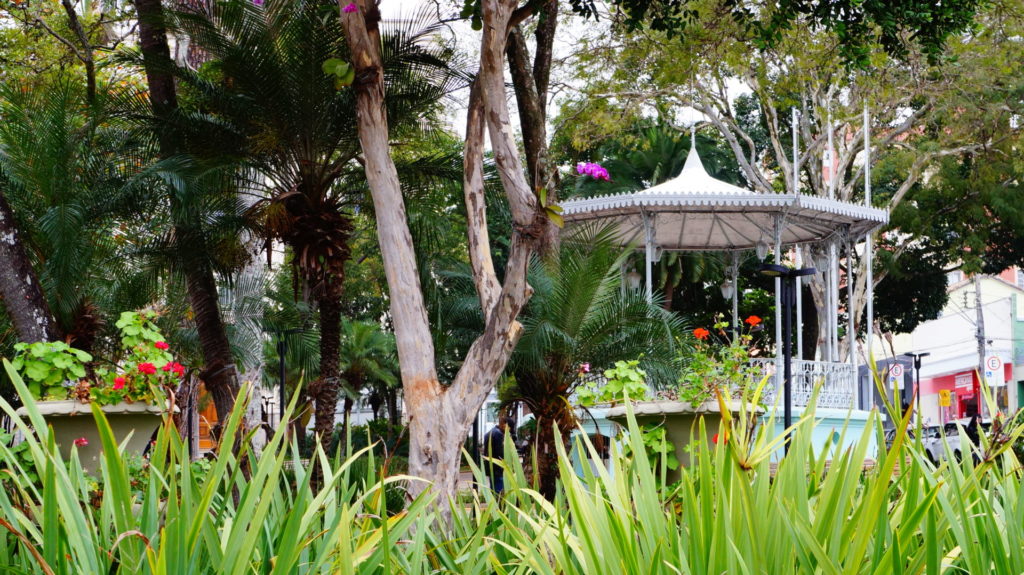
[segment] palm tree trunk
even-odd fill
[[[314,429],[325,451],[329,450],[334,425],[340,382],[339,374],[340,350],[341,305],[338,290],[328,288],[318,302],[320,321],[320,378],[314,387],[315,417]]]
[[[200,375],[213,399],[219,421],[226,422],[234,405],[238,389],[234,360],[220,314],[216,282],[211,267],[199,257],[183,266],[190,301],[204,357],[205,369]],[[142,53],[154,115],[165,125],[159,134],[160,154],[164,158],[174,156],[182,151],[181,144],[173,131],[166,128],[178,108],[174,79],[170,72],[172,63],[160,0],[133,0],[138,14],[139,44]],[[188,236],[188,222],[174,221],[175,232],[180,242]],[[172,215],[181,213],[172,206]]]
[[[188,294],[202,350],[205,367],[200,376],[212,398],[216,409],[219,421],[224,425],[234,406],[236,397],[239,390],[233,356],[220,313],[216,283],[211,268],[196,261],[195,265],[186,266],[185,273]]]
[[[535,447],[537,467],[534,471],[539,492],[547,499],[553,501],[555,497],[558,474],[557,442],[561,442],[563,446],[567,444],[572,427],[568,424],[573,414],[567,411],[569,403],[564,396],[553,396],[538,407],[534,414],[536,421]]]
[[[25,342],[52,341],[58,338],[58,330],[37,276],[31,264],[15,224],[14,214],[4,195],[0,192],[0,263],[0,297],[20,339]]]

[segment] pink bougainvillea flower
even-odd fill
[[[591,366],[589,363],[582,363],[579,367],[579,374],[585,374],[590,372]]]
[[[253,4],[256,6],[263,6],[264,2],[264,0],[253,0]]]
[[[87,439],[83,437],[81,437],[74,440],[73,443],[75,446],[82,447],[87,446],[89,443]]]
[[[154,343],[154,347],[161,350],[168,350],[170,345],[163,341],[159,341]]]
[[[693,330],[693,334],[697,339],[702,340],[706,340],[710,336],[710,332],[704,328],[697,328]]]
[[[146,362],[138,364],[138,371],[141,373],[151,375],[156,373],[156,367],[152,363]]]
[[[119,377],[114,378],[113,389],[116,390],[120,390],[125,387],[126,381],[124,377]]]
[[[354,3],[349,3],[348,5],[344,6],[342,10],[343,10],[344,13],[352,13],[357,12],[358,8],[356,4]]]

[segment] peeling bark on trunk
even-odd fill
[[[410,440],[409,472],[430,482],[444,516],[449,498],[454,497],[463,443],[479,409],[501,374],[522,331],[516,318],[532,292],[526,281],[527,266],[548,221],[526,181],[509,119],[503,79],[505,45],[515,1],[509,0],[483,0],[482,12],[484,20],[480,75],[474,88],[478,99],[471,107],[466,149],[466,196],[473,271],[485,318],[485,332],[471,345],[461,369],[449,387],[438,382],[431,337],[419,281],[415,257],[396,171],[390,156],[378,25],[379,13],[371,0],[357,0],[358,11],[341,13],[355,68],[359,135],[377,218],[378,237],[389,287],[392,314],[400,362]],[[482,162],[484,125],[488,130],[515,226],[503,285],[494,276],[487,237],[482,203],[477,203],[483,192],[478,162]],[[420,481],[409,486],[413,498],[428,487]]]
[[[206,261],[194,260],[183,265],[188,294],[202,350],[205,367],[200,376],[212,398],[220,421],[226,422],[234,405],[238,390],[236,369],[223,322],[220,313],[216,281],[212,270]],[[159,133],[160,155],[165,158],[179,154],[182,150],[177,138],[166,126],[178,109],[174,80],[170,72],[171,60],[160,0],[134,0],[138,17],[139,43],[143,58],[154,116],[164,125]],[[175,233],[179,240],[189,237],[188,222],[175,221]],[[172,207],[172,214],[179,212]]]
[[[26,342],[51,341],[58,339],[58,330],[39,281],[24,246],[20,241],[12,209],[1,191],[0,193],[0,263],[0,297],[17,333],[20,340]]]

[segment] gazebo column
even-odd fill
[[[839,290],[839,271],[836,239],[833,239],[828,245],[829,281],[828,287],[829,293],[829,346],[830,356],[827,361],[835,362],[839,361],[838,322]]]
[[[873,301],[873,233],[867,232],[865,242],[866,292],[866,351],[869,367],[872,363],[873,343],[873,322],[874,318]],[[865,206],[870,208],[872,204],[871,193],[871,157],[869,109],[866,102],[863,113],[865,150],[864,176]]]
[[[802,290],[803,276],[799,276],[795,278],[795,291],[796,322],[795,327],[797,339],[795,358],[799,360],[803,359],[802,353],[803,349],[803,325],[802,302]],[[797,269],[803,268],[802,254],[799,246],[795,246],[795,265]]]
[[[847,337],[849,352],[849,359],[854,375],[854,382],[855,404],[859,406],[860,385],[855,344],[856,346],[854,303],[854,287],[853,265],[852,265],[855,246],[852,236],[847,239],[847,310],[848,314],[847,329]]]
[[[799,134],[798,112],[796,106],[792,110],[792,145],[793,149],[792,168],[792,188],[794,196],[800,196],[800,175]],[[802,289],[803,277],[799,276],[795,278],[795,294],[796,322],[795,326],[797,338],[795,358],[799,360],[803,358],[803,325],[802,302]],[[802,255],[799,245],[794,245],[796,269],[803,268]]]
[[[783,346],[782,311],[781,291],[782,285],[782,281],[781,277],[775,277],[775,314],[776,370],[775,375],[776,393],[781,393],[783,388],[783,381],[782,352]],[[783,224],[781,215],[775,215],[774,220],[774,263],[781,266],[782,234],[782,226]]]
[[[740,323],[738,313],[739,288],[738,284],[739,262],[740,253],[734,250],[732,253],[731,271],[732,291],[732,316],[733,338],[736,338],[740,332]]]
[[[655,254],[653,222],[652,218],[647,212],[643,212],[642,216],[643,220],[645,243],[645,289],[648,302],[653,302],[652,268]]]

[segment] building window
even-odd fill
[[[1019,289],[1024,289],[1024,270],[1017,268],[1016,271],[1016,284]]]
[[[955,284],[959,282],[963,279],[963,272],[959,270],[955,270],[947,273],[947,285],[951,285]]]

